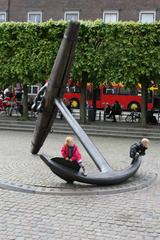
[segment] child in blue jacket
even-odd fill
[[[134,161],[138,159],[139,156],[143,156],[145,155],[145,151],[148,149],[149,145],[149,139],[145,138],[144,138],[138,143],[133,143],[135,144],[131,145],[130,150],[130,157],[133,159],[131,164],[133,164]]]

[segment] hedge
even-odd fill
[[[81,21],[80,29],[74,64],[72,68],[72,78],[77,80],[81,79],[82,71],[88,74],[88,81],[92,81],[96,84],[105,81],[123,82],[127,85],[134,85],[140,81],[149,83],[152,80],[159,81],[160,77],[160,22],[150,24],[146,24],[131,22],[121,22],[114,24],[106,24],[99,20],[94,21]],[[32,84],[37,82],[41,82],[48,78],[56,55],[67,23],[63,21],[49,21],[40,24],[7,22],[8,23],[0,23],[0,82],[6,83],[19,82],[23,84]]]
[[[138,82],[143,75],[146,79],[159,79],[160,73],[160,23],[158,22],[154,24],[144,24],[132,22],[121,22],[114,24],[105,24],[98,20],[93,22],[91,21],[81,22],[80,30],[74,65],[72,69],[73,78],[77,79],[81,76],[81,72],[84,71],[88,73],[90,79],[97,81],[102,81],[106,80],[115,81],[122,81],[130,84],[131,83]],[[59,46],[61,41],[66,24],[64,21],[51,21],[40,24],[26,23],[19,23],[9,22],[0,24],[0,81],[3,82],[18,81],[27,83],[40,82],[47,78],[50,72]]]

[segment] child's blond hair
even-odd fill
[[[142,138],[141,141],[141,143],[145,143],[149,144],[150,143],[149,139],[145,138]]]
[[[148,148],[150,142],[149,139],[145,138],[142,138],[141,140],[141,144],[144,144],[142,145]]]
[[[71,136],[67,136],[65,139],[65,145],[69,145],[67,144],[74,141],[74,138]]]

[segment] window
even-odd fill
[[[116,23],[118,20],[119,16],[119,12],[117,11],[104,11],[103,16],[103,21],[106,23]]]
[[[79,19],[79,11],[67,11],[69,12],[65,12],[64,15],[64,20],[69,21],[78,21]]]
[[[155,22],[156,14],[156,12],[154,11],[140,11],[139,16],[139,21],[143,23],[151,23]]]
[[[0,22],[6,22],[6,12],[0,12]]]
[[[42,22],[42,12],[28,12],[28,22],[38,23]]]
[[[71,86],[67,85],[66,88],[66,93],[80,93],[81,91],[80,87],[79,87],[75,85],[69,85]]]
[[[128,88],[119,88],[119,95],[130,95],[130,89]]]
[[[39,91],[39,86],[37,85],[30,85],[32,86],[28,86],[28,95],[37,95],[37,94]]]
[[[107,95],[110,94],[108,95],[112,94],[110,95],[118,94],[117,88],[105,88],[104,86],[103,93]]]
[[[101,89],[97,88],[96,89],[92,91],[94,91],[93,95],[94,94],[96,100],[100,100],[100,90]]]
[[[91,88],[87,89],[87,95],[86,93],[87,97],[87,100],[92,100],[93,98],[93,92]]]

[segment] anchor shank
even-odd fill
[[[57,97],[62,97],[64,93],[64,87],[67,83],[68,75],[70,71],[73,59],[76,44],[77,40],[79,27],[79,23],[77,22],[70,22],[66,30],[62,41],[56,58],[50,76],[44,97],[43,106],[44,109],[43,112],[39,113],[38,116],[36,123],[36,128],[35,128],[33,137],[31,145],[31,150],[32,154],[37,154],[40,149],[42,146],[47,136],[56,117],[56,107],[53,103],[54,98]]]

